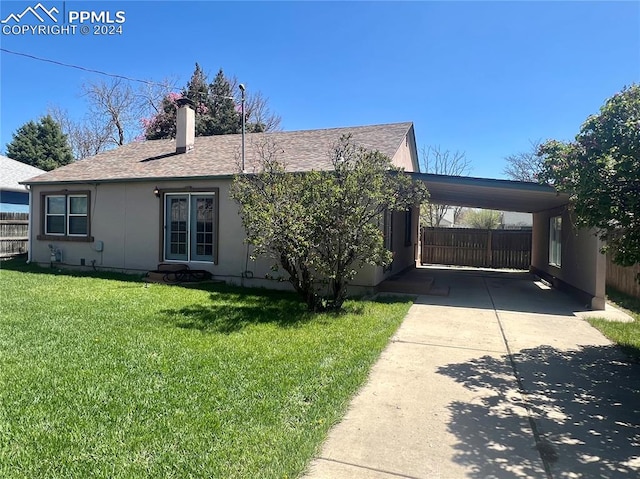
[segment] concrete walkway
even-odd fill
[[[372,371],[368,382],[354,399],[344,420],[333,428],[318,457],[311,463],[306,479],[483,478],[640,478],[640,365],[631,363],[598,332],[573,312],[583,309],[568,296],[533,282],[529,274],[434,270],[436,284],[451,287],[449,296],[420,296]]]

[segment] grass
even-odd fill
[[[310,315],[291,293],[233,288],[222,284],[199,287],[144,286],[137,278],[114,274],[64,273],[12,261],[1,264],[0,284],[0,478],[134,478],[139,477],[296,478],[318,450],[330,427],[341,418],[351,397],[365,381],[370,368],[408,310],[411,301],[395,298],[380,302],[348,301],[343,314]]]
[[[603,319],[590,319],[589,322],[611,340],[616,343],[630,356],[637,361],[640,361],[640,299],[632,297],[614,289],[607,288],[607,300],[617,307],[624,310],[633,317],[634,321],[628,323],[607,321]]]

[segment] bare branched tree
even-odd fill
[[[263,131],[267,132],[280,130],[281,117],[270,110],[268,99],[264,97],[260,91],[255,93],[248,96],[245,106],[247,114],[247,121],[252,124],[262,126]]]
[[[178,90],[177,83],[177,79],[172,77],[173,78],[166,78],[159,82],[150,82],[142,86],[137,92],[139,104],[144,116],[154,115],[160,112],[162,106],[162,102],[168,93]]]
[[[163,99],[175,86],[175,81],[167,79],[160,83],[150,82],[135,90],[127,81],[116,79],[107,82],[99,81],[88,82],[82,86],[82,93],[87,101],[87,109],[85,115],[79,120],[72,119],[68,111],[58,106],[49,107],[49,113],[60,126],[63,132],[67,135],[76,160],[80,160],[97,154],[110,148],[119,146],[138,137],[142,131],[141,118],[158,112]]]
[[[101,118],[103,122],[111,131],[111,140],[113,144],[120,146],[131,140],[136,135],[131,132],[135,132],[142,114],[142,107],[140,103],[140,98],[129,83],[121,79],[117,78],[107,82],[103,81],[89,82],[83,85],[83,94],[87,97],[89,104],[89,116],[96,118]]]
[[[278,131],[281,129],[281,117],[272,111],[269,105],[268,99],[259,90],[254,92],[248,88],[245,103],[246,120],[248,124],[256,125],[260,125],[263,132]],[[236,76],[226,77],[231,87],[232,94],[234,98],[241,98],[241,93],[238,87],[240,83]]]
[[[60,126],[63,132],[68,138],[75,160],[81,160],[99,153],[107,149],[111,143],[111,133],[106,125],[94,116],[88,116],[82,121],[76,121],[72,119],[67,110],[55,106],[48,109],[48,113]]]
[[[531,141],[530,139],[531,149],[527,152],[522,152],[510,155],[504,158],[507,164],[502,172],[510,179],[518,181],[533,182],[537,182],[539,173],[540,173],[543,165],[543,160],[538,154],[539,149],[541,144],[541,140]]]
[[[421,153],[420,165],[423,172],[440,175],[459,176],[467,176],[471,170],[471,164],[464,152],[457,151],[443,150],[438,146],[428,146],[422,148]],[[447,212],[451,209],[453,212],[454,223],[459,216],[462,208],[463,207],[429,203],[421,205],[421,222],[424,226],[435,227],[440,226]]]

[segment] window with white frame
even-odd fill
[[[66,220],[66,196],[62,195],[51,195],[46,197],[45,204],[45,234],[60,235],[64,235],[66,230],[65,226]]]
[[[89,236],[89,196],[88,192],[58,192],[50,194],[42,193],[42,222],[40,239],[45,239],[48,237],[57,237],[71,240],[75,239],[86,240]]]
[[[562,226],[562,220],[561,216],[556,216],[551,218],[550,217],[549,250],[549,264],[557,267],[561,267]]]

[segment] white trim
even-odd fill
[[[48,236],[73,237],[89,237],[89,195],[80,193],[71,193],[67,194],[44,194],[44,234]],[[73,218],[82,217],[86,218],[86,227],[84,233],[70,233],[70,219]],[[48,219],[51,217],[64,217],[64,230],[62,233],[52,232],[49,231],[49,224]],[[71,198],[84,198],[86,205],[86,212],[83,214],[71,213]],[[49,213],[49,200],[52,198],[64,198],[64,213]]]
[[[44,213],[45,217],[44,232],[45,235],[58,236],[66,236],[67,220],[67,195],[52,194],[50,195],[45,195],[45,209]],[[54,216],[58,217],[62,216],[64,219],[64,232],[60,233],[49,232],[49,224],[48,220],[50,216]],[[65,211],[61,214],[58,213],[52,214],[49,213],[49,198],[64,198],[65,202]]]
[[[167,237],[168,232],[167,215],[167,202],[169,197],[174,196],[187,196],[187,224],[190,225],[190,197],[188,192],[178,193],[180,192],[172,192],[165,194],[163,205],[164,227],[163,232],[164,236],[163,247],[163,262],[168,262],[172,261],[179,262],[189,262],[190,254],[190,241],[186,242],[187,249],[186,252],[187,260],[168,259],[166,254],[167,250],[167,246],[171,244]]]
[[[66,224],[67,232],[67,236],[80,237],[84,237],[88,236],[88,231],[89,227],[88,222],[89,218],[88,211],[89,205],[88,198],[88,194],[66,194],[67,202]],[[85,234],[71,234],[70,221],[71,217],[85,217],[87,221]],[[71,198],[85,198],[85,202],[86,212],[83,214],[71,213]]]
[[[549,265],[557,268],[561,268],[562,262],[562,215],[551,216],[549,220],[549,250],[548,261]]]
[[[30,264],[32,259],[33,233],[34,228],[33,227],[33,192],[31,187],[28,188],[29,198],[29,206],[28,204],[29,210],[28,227],[27,250],[27,264]]]

